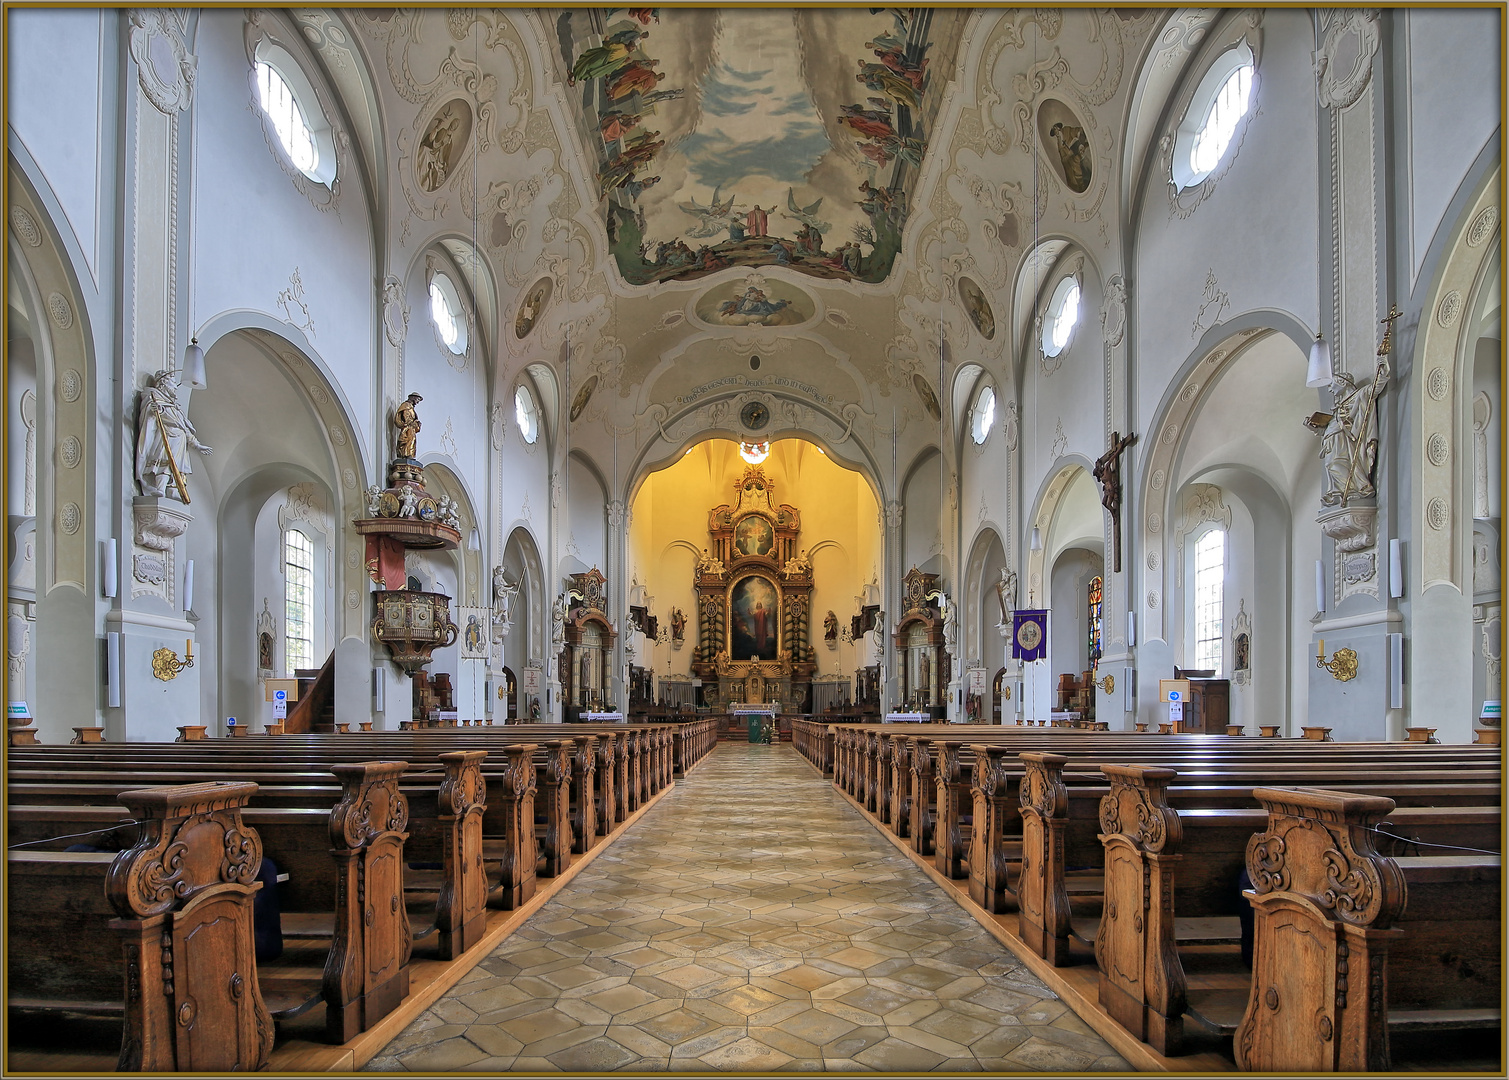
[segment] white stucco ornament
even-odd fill
[[[182,27],[177,24],[184,16],[170,9],[134,9],[129,13],[130,31],[129,50],[138,67],[139,82],[144,93],[157,109],[167,115],[188,109],[191,105],[197,64],[197,59],[188,50],[181,36]]]
[[[1359,100],[1369,84],[1374,60],[1380,45],[1379,14],[1376,9],[1341,9],[1334,12],[1316,55],[1317,91],[1320,104],[1326,108],[1345,109]]]

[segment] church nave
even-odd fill
[[[724,743],[640,821],[365,1067],[369,1070],[516,1072],[577,1071],[1126,1071],[1128,1066],[1014,957],[883,838],[789,747]]]

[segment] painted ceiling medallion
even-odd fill
[[[980,287],[970,277],[960,277],[957,286],[958,294],[971,321],[977,330],[987,341],[993,339],[995,332],[995,318],[992,308]]]
[[[581,414],[590,400],[599,382],[598,374],[591,374],[578,390],[572,401],[569,412],[569,418],[571,422],[575,422]]]
[[[472,112],[467,102],[456,97],[442,105],[426,128],[415,155],[415,172],[420,187],[427,192],[435,192],[451,177],[467,146],[472,131]]]
[[[809,321],[816,315],[816,305],[813,299],[795,286],[778,280],[766,280],[762,274],[752,274],[742,280],[728,283],[711,289],[696,301],[693,310],[697,319],[711,326],[739,327],[752,326],[771,327],[800,325]]]
[[[913,382],[914,388],[931,418],[936,422],[941,421],[942,417],[941,407],[937,397],[932,388],[921,374],[913,374]]]
[[[1075,193],[1084,193],[1089,189],[1092,177],[1092,163],[1090,147],[1084,124],[1068,105],[1054,98],[1045,98],[1039,107],[1037,112],[1039,134],[1047,153],[1048,158],[1059,178]]]
[[[519,309],[514,322],[514,331],[517,338],[522,340],[531,333],[552,296],[553,290],[553,278],[545,277],[539,280],[529,291]]]
[[[580,126],[590,133],[600,204],[611,252],[625,281],[632,284],[694,279],[731,267],[781,265],[820,278],[880,283],[890,276],[969,12],[964,9],[582,9],[566,11],[556,23],[563,80]]]

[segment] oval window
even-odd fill
[[[1073,276],[1063,278],[1052,294],[1043,323],[1042,348],[1045,356],[1056,357],[1066,349],[1078,324],[1080,312],[1081,290],[1079,283]]]
[[[520,383],[515,392],[515,413],[520,432],[526,443],[533,444],[538,436],[538,410],[533,398],[526,386]]]
[[[987,386],[982,389],[977,397],[972,413],[970,427],[971,438],[976,445],[983,444],[989,436],[994,419],[996,406],[995,392],[991,386]]]
[[[442,273],[436,273],[431,280],[429,291],[431,317],[442,344],[455,355],[465,354],[467,348],[466,323],[458,294],[449,277]]]
[[[1255,62],[1251,48],[1244,41],[1220,55],[1203,76],[1192,97],[1184,119],[1177,131],[1172,165],[1174,185],[1180,190],[1199,184],[1212,175],[1227,156],[1243,119],[1249,115],[1253,99]]]

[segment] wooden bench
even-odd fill
[[[249,783],[203,783],[170,788],[126,791],[119,798],[141,829],[137,843],[121,853],[8,851],[8,932],[20,947],[9,950],[8,1003],[12,1008],[62,1009],[121,1017],[124,1024],[118,1071],[224,1072],[266,1068],[274,1041],[273,1023],[261,996],[253,948],[252,903],[263,853],[257,833],[243,823],[241,813],[256,787]]]
[[[1498,856],[1465,855],[1389,858],[1374,850],[1371,828],[1394,810],[1392,799],[1324,790],[1265,788],[1255,792],[1268,814],[1267,828],[1250,840],[1245,864],[1254,887],[1246,894],[1255,912],[1255,949],[1249,1001],[1233,1044],[1238,1068],[1256,1071],[1387,1071],[1390,1067],[1389,1028],[1428,1027],[1438,1030],[1501,1024],[1501,860]]]

